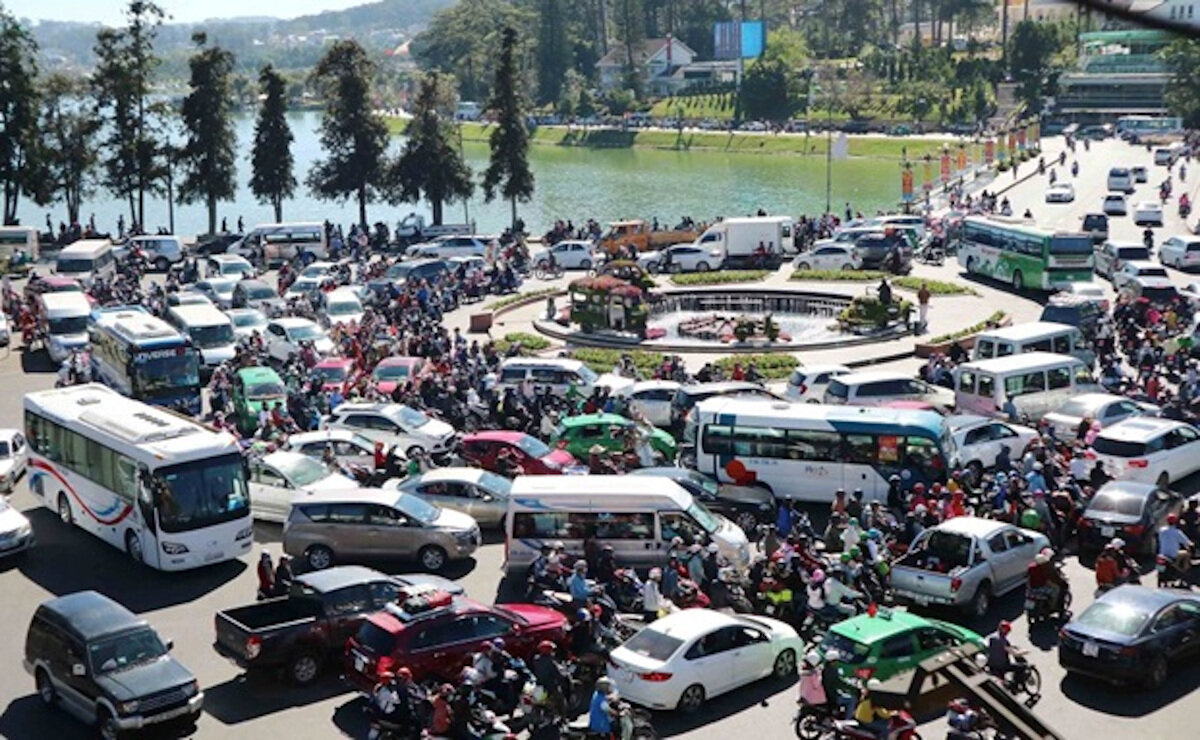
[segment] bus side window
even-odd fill
[[[858,435],[848,434],[844,436],[846,462],[853,464],[865,464],[870,465],[876,462],[877,439],[871,435]]]
[[[1072,350],[1071,335],[1061,335],[1053,338],[1053,352],[1060,354],[1069,354]]]
[[[977,391],[976,395],[985,398],[993,398],[995,394],[995,381],[994,377],[986,375],[981,375],[978,380]]]
[[[976,377],[974,373],[969,371],[963,371],[959,377],[959,387],[958,389],[961,393],[974,395],[976,391]]]
[[[1069,388],[1071,384],[1071,374],[1069,368],[1053,368],[1048,371],[1048,381],[1049,389],[1054,390],[1056,389]]]

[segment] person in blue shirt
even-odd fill
[[[569,580],[568,588],[574,606],[577,608],[585,603],[589,597],[591,592],[587,577],[587,562],[581,559],[575,562],[573,574]]]
[[[1041,462],[1034,462],[1032,471],[1025,475],[1028,491],[1045,491],[1048,487],[1043,471],[1043,466]]]
[[[1014,401],[1013,397],[1007,395],[1001,409],[1009,421],[1014,422],[1020,421],[1020,416]]]
[[[1178,515],[1170,514],[1167,519],[1167,524],[1158,532],[1159,555],[1174,563],[1175,567],[1182,573],[1186,574],[1190,568],[1192,542],[1178,527]]]
[[[606,676],[599,678],[596,682],[596,688],[591,699],[589,710],[589,731],[605,737],[611,737],[613,731],[612,714],[617,697],[612,679]]]

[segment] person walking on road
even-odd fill
[[[919,314],[919,332],[924,333],[927,328],[927,320],[931,293],[926,282],[923,281],[918,292]]]

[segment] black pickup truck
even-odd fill
[[[302,575],[296,578],[288,595],[218,612],[215,617],[215,650],[245,670],[276,670],[293,683],[305,686],[316,680],[331,657],[340,656],[347,638],[355,634],[366,616],[382,609],[385,604],[396,601],[402,590],[419,589],[446,590],[453,594],[462,594],[462,587],[443,578],[421,574],[390,576],[362,566],[341,566]]]

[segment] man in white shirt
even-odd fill
[[[1178,519],[1177,514],[1169,514],[1167,524],[1158,532],[1159,555],[1173,561],[1177,569],[1182,573],[1187,573],[1190,567],[1192,541],[1177,527]]]

